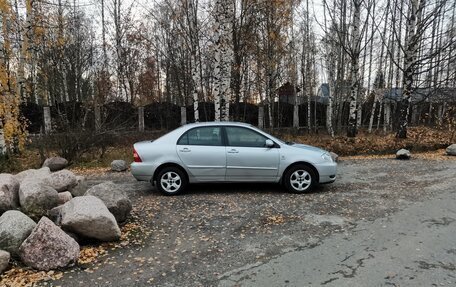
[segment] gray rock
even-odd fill
[[[19,183],[16,178],[12,175],[8,174],[0,174],[0,215],[8,210],[15,209],[19,207],[19,198],[18,194],[19,190]]]
[[[25,180],[37,181],[42,179],[50,175],[51,173],[50,169],[47,167],[43,167],[40,169],[31,169],[23,171],[15,175],[15,177],[21,184]]]
[[[42,217],[30,235],[22,244],[19,249],[20,257],[25,264],[38,270],[42,270],[47,271],[53,269],[66,267],[76,262],[79,256],[80,248],[78,243],[46,217]]]
[[[0,248],[9,252],[13,255],[18,255],[18,250],[23,241],[28,237],[36,225],[36,223],[30,218],[21,212],[16,210],[11,210],[4,213],[0,218]]]
[[[87,191],[85,195],[90,195],[95,196],[101,199],[104,203],[108,209],[114,216],[119,223],[125,221],[127,217],[130,213],[132,209],[132,205],[127,195],[127,193],[120,189],[117,185],[110,181],[93,186]]]
[[[43,179],[43,183],[50,186],[59,192],[65,191],[74,186],[77,185],[77,179],[73,172],[72,172],[68,170],[62,170],[51,174]]]
[[[75,186],[71,187],[70,187],[68,191],[74,196],[72,197],[82,196],[85,194],[88,188],[88,186],[86,182],[85,177],[81,176],[77,176],[76,178],[77,182]]]
[[[121,232],[114,216],[109,211],[102,201],[98,198],[93,196],[82,196],[80,197],[76,197],[63,205],[61,225],[66,230],[75,233],[84,237],[96,239],[103,241],[111,241],[120,239]]]
[[[69,201],[73,198],[72,194],[68,191],[64,191],[66,192],[62,192],[58,193],[58,204],[60,205],[64,204]]]
[[[68,161],[65,159],[61,157],[50,157],[45,160],[43,164],[43,167],[49,167],[50,171],[52,171],[52,172],[61,170],[67,167],[68,165]]]
[[[329,152],[329,153],[332,158],[334,162],[338,162],[339,161],[339,157],[336,153],[332,152]]]
[[[55,189],[40,182],[37,183],[29,181],[27,181],[20,185],[19,198],[22,211],[31,217],[37,219],[46,214],[48,210],[52,209],[58,205],[58,199],[59,201],[58,193]]]
[[[446,151],[447,155],[454,156],[456,156],[456,144],[453,144],[449,146],[446,149]]]
[[[6,251],[2,250],[0,250],[0,275],[5,271],[9,264],[10,257],[10,253]]]
[[[128,165],[124,160],[113,160],[111,164],[111,169],[112,171],[121,172],[127,170],[129,166]]]
[[[397,151],[396,155],[396,159],[407,160],[411,158],[411,152],[409,150],[403,149],[399,149],[401,150]]]

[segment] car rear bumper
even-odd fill
[[[130,164],[131,172],[131,173],[134,177],[136,179],[139,181],[151,181],[154,172],[156,167],[154,165],[145,163],[140,163],[134,162]]]
[[[335,162],[326,162],[328,163],[323,163],[318,165],[317,167],[319,174],[319,183],[331,183],[335,181],[337,176],[336,177],[337,171],[337,163]]]

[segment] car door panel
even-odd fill
[[[221,127],[201,127],[190,130],[179,139],[176,149],[179,157],[189,172],[192,180],[199,182],[205,182],[212,181],[216,182],[225,180],[226,166],[226,149],[222,142]]]
[[[225,147],[221,146],[177,146],[177,152],[179,157],[193,177],[198,181],[221,181],[225,180],[226,164]]]
[[[278,173],[279,157],[278,149],[274,148],[263,148],[241,147],[227,147],[227,162],[226,179],[229,181],[275,181]]]
[[[226,127],[227,144],[226,151],[226,181],[276,181],[279,167],[279,149],[274,147],[262,147],[259,145],[264,145],[267,138],[249,129],[241,127]]]

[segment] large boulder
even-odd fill
[[[39,182],[25,181],[20,187],[19,194],[19,198],[22,211],[31,217],[37,219],[46,214],[48,210],[53,208],[58,205],[59,198],[56,190],[49,186]]]
[[[19,198],[18,194],[19,190],[19,183],[16,178],[12,175],[8,174],[0,174],[0,215],[8,210],[15,209],[19,207]]]
[[[38,181],[43,179],[51,174],[51,170],[47,167],[43,167],[40,169],[31,169],[23,171],[15,175],[15,178],[22,184],[23,181],[27,180],[34,181]]]
[[[27,238],[35,227],[36,223],[30,218],[21,212],[16,210],[11,210],[4,213],[0,218],[0,248],[9,252],[13,255],[18,255],[18,250],[23,241]]]
[[[94,196],[82,196],[80,197],[76,197],[64,204],[61,213],[61,225],[64,230],[73,232],[84,237],[96,239],[103,241],[111,241],[120,239],[121,232],[118,226],[115,218],[109,211],[101,199]]]
[[[111,164],[111,170],[114,171],[118,172],[122,172],[127,170],[129,166],[128,165],[124,160],[113,160]]]
[[[20,258],[25,264],[38,270],[43,270],[47,271],[53,269],[65,267],[76,262],[79,256],[80,248],[78,243],[46,217],[42,217],[30,235],[22,244],[19,249]]]
[[[72,195],[73,197],[82,196],[85,194],[88,188],[88,186],[84,176],[77,176],[76,179],[77,182],[75,186],[70,187],[68,190]]]
[[[73,172],[72,172],[68,170],[62,170],[51,174],[43,179],[43,183],[50,186],[59,192],[65,191],[74,186],[77,184],[77,179]]]
[[[117,186],[117,185],[110,181],[109,181],[94,186],[87,191],[85,195],[90,195],[95,196],[101,199],[104,203],[108,209],[114,216],[119,223],[125,221],[132,209],[132,205],[126,193]]]
[[[456,156],[456,144],[453,144],[449,146],[446,149],[446,151],[447,155],[454,156]]]
[[[52,172],[61,170],[67,167],[68,165],[68,161],[65,159],[61,157],[50,157],[45,160],[43,164],[43,167],[48,167]]]
[[[3,271],[5,271],[9,264],[10,257],[10,253],[6,251],[2,250],[0,250],[0,273],[1,275]]]
[[[409,160],[411,157],[411,152],[409,150],[403,149],[399,149],[401,150],[397,151],[396,155],[396,159],[405,160]]]

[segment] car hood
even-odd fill
[[[303,149],[316,152],[325,153],[326,151],[317,147],[312,146],[303,144],[293,144],[290,146],[297,148]]]

